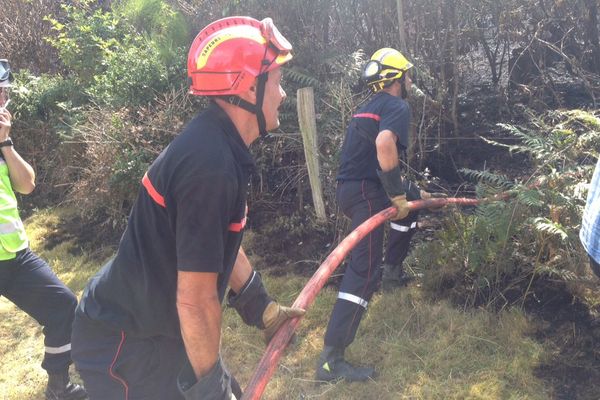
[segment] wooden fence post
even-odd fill
[[[314,92],[312,87],[298,89],[297,94],[297,104],[298,118],[303,141],[304,152],[308,170],[313,202],[316,214],[318,220],[325,221],[326,219],[325,207],[319,174],[320,174],[317,132],[314,99]]]

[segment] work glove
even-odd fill
[[[410,212],[407,199],[407,194],[411,194],[408,189],[411,189],[409,185],[411,182],[402,178],[399,166],[396,166],[395,168],[389,171],[378,171],[379,178],[386,193],[390,199],[393,205],[397,210],[397,214],[390,220],[397,220],[405,218]]]
[[[407,199],[406,200],[406,195],[398,195],[390,199],[393,205],[397,210],[397,215],[390,219],[394,221],[399,220],[406,218],[410,212]]]
[[[423,199],[444,198],[445,198],[449,197],[444,193],[434,192],[429,192],[422,190],[420,190],[420,197]],[[437,206],[435,207],[430,207],[429,209],[430,211],[434,211],[444,207],[445,206]]]
[[[239,383],[231,375],[224,365],[220,357],[219,357],[216,363],[208,373],[197,379],[195,373],[187,357],[184,365],[177,378],[177,382],[179,390],[186,400],[236,400],[241,398],[242,392]]]
[[[227,302],[229,306],[234,308],[241,317],[245,324],[264,329],[263,320],[263,313],[267,307],[273,300],[268,294],[259,273],[254,270],[238,294],[230,289],[227,296]]]
[[[265,343],[268,344],[278,330],[287,320],[305,315],[305,310],[300,308],[294,308],[282,306],[276,302],[273,301],[268,304],[263,313],[262,318],[264,326],[263,334]]]
[[[282,324],[289,319],[303,315],[305,311],[299,308],[291,308],[281,306],[268,295],[262,281],[260,274],[255,271],[253,272],[238,294],[230,290],[228,294],[228,304],[236,310],[246,324],[257,327],[264,331],[264,339],[267,344]]]

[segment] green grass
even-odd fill
[[[422,299],[418,287],[375,296],[354,344],[348,350],[348,360],[375,366],[380,374],[376,381],[365,383],[318,384],[314,379],[314,366],[322,345],[322,339],[336,292],[328,289],[323,291],[300,325],[296,344],[289,348],[265,394],[264,399],[303,398],[342,399],[547,399],[552,397],[545,385],[533,375],[533,370],[543,356],[544,349],[528,337],[533,324],[520,312],[507,312],[492,314],[482,310],[464,312],[444,302],[433,304]],[[225,358],[240,381],[247,383],[263,351],[259,335],[247,328],[237,329],[240,325],[234,313],[227,311],[225,320],[226,328],[224,338]],[[300,290],[305,281],[295,277],[268,279],[269,288],[283,284],[295,291]]]
[[[323,335],[336,294],[333,289],[324,289],[299,326],[296,343],[288,348],[265,392],[263,399],[495,399],[552,399],[551,389],[534,375],[534,369],[546,356],[547,350],[529,337],[536,324],[519,311],[505,311],[499,314],[480,310],[463,311],[445,302],[432,302],[425,299],[417,286],[387,294],[377,294],[371,302],[355,342],[347,351],[347,358],[352,362],[375,366],[379,373],[376,382],[321,384],[314,381],[314,366],[322,345]],[[4,299],[0,299],[0,399],[13,400],[42,399],[46,375],[40,366],[43,348],[43,338],[40,327],[29,317]],[[79,251],[73,252],[74,241],[67,241],[49,250],[43,250],[43,242],[56,228],[65,210],[41,211],[26,222],[33,249],[50,262],[61,279],[79,295],[87,280],[103,263]],[[260,332],[244,325],[234,311],[226,308],[223,329],[223,358],[244,387],[248,382],[264,350]],[[305,278],[294,276],[275,277],[264,274],[264,280],[272,295],[283,303],[290,304],[306,282]]]

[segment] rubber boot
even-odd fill
[[[386,292],[392,291],[392,290],[406,286],[406,285],[415,278],[407,275],[401,265],[394,265],[385,263],[383,266],[382,281],[382,289]]]
[[[322,381],[334,381],[342,379],[350,382],[357,381],[365,381],[375,377],[375,372],[373,368],[369,367],[356,367],[344,360],[344,349],[331,346],[325,346],[319,358],[319,359],[316,371],[316,379]]]
[[[82,386],[70,382],[68,367],[66,370],[59,372],[48,372],[48,382],[45,394],[46,400],[80,400],[87,399],[87,393]]]

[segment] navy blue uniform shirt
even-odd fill
[[[101,269],[85,290],[80,308],[86,316],[104,326],[124,331],[137,337],[149,337],[159,335],[177,338],[181,337],[176,304],[177,272],[181,271],[218,272],[218,294],[222,302],[241,242],[246,213],[246,198],[249,175],[254,165],[253,159],[233,123],[217,104],[212,104],[209,108],[191,121],[185,129],[153,162],[144,178],[115,258]]]
[[[377,153],[375,145],[375,140],[380,131],[391,130],[398,138],[398,146],[399,152],[408,148],[408,139],[410,115],[410,109],[408,103],[401,98],[392,95],[386,92],[379,92],[354,114],[348,126],[340,158],[340,166],[336,180],[361,180],[365,179],[379,182],[377,172],[380,168],[377,158]]]

